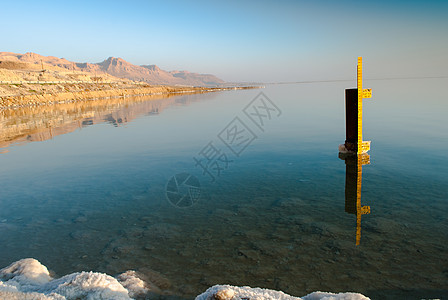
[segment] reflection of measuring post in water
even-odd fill
[[[363,107],[362,102],[363,98],[371,98],[372,93],[371,89],[362,89],[362,57],[358,57],[357,74],[357,89],[345,89],[346,103],[346,137],[345,144],[339,145],[339,157],[345,160],[346,166],[345,206],[345,212],[356,215],[356,245],[360,245],[361,231],[361,215],[370,213],[370,206],[361,206],[361,200],[362,172],[362,166],[366,164],[370,164],[370,157],[367,153],[370,149],[370,141],[362,141],[362,125]]]
[[[340,153],[340,158],[345,160],[346,166],[346,173],[345,196],[345,211],[350,214],[356,214],[356,245],[360,245],[361,231],[361,219],[362,215],[370,213],[370,206],[361,206],[361,196],[362,174],[362,166],[366,164],[370,164],[370,156],[366,153],[358,155],[353,155],[345,156]]]

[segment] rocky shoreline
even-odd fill
[[[188,87],[166,86],[140,86],[125,87],[121,87],[109,89],[105,89],[97,88],[93,89],[88,87],[81,90],[78,88],[73,91],[73,88],[66,88],[66,92],[46,93],[22,94],[10,96],[0,96],[0,109],[12,109],[16,108],[67,103],[71,103],[79,101],[83,101],[105,99],[120,97],[133,96],[158,95],[169,94],[194,93],[202,93],[229,90],[244,89],[261,88],[257,86],[233,87]]]

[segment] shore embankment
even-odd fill
[[[199,87],[177,86],[159,86],[135,84],[136,85],[128,84],[124,85],[114,84],[80,83],[62,83],[48,84],[41,86],[37,90],[35,85],[23,83],[24,84],[14,84],[11,88],[15,89],[14,93],[0,96],[0,109],[5,109],[56,104],[63,103],[70,103],[78,101],[97,100],[118,97],[171,94],[213,92],[226,90],[260,88],[255,86],[239,87]]]

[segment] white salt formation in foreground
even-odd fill
[[[370,299],[358,293],[341,293],[337,294],[320,292],[314,292],[301,298],[288,295],[280,291],[259,288],[243,287],[238,287],[227,285],[215,285],[202,294],[196,297],[196,300],[237,300],[241,299],[260,300],[266,299],[287,300],[363,300]]]
[[[135,274],[131,271],[119,275],[117,279],[106,274],[91,272],[74,273],[58,279],[51,278],[47,268],[38,261],[31,258],[27,258],[16,262],[5,268],[0,270],[0,299],[88,299],[130,299],[136,293],[147,292],[144,282],[135,276]]]
[[[9,266],[0,270],[0,299],[41,300],[87,299],[85,300],[104,299],[117,300],[143,297],[150,291],[144,281],[139,278],[135,271],[128,271],[115,278],[106,274],[94,272],[73,273],[57,279],[51,277],[47,268],[35,259],[27,258],[15,262]],[[336,294],[316,292],[301,298],[290,296],[282,292],[259,288],[237,287],[226,285],[217,285],[210,288],[195,299],[198,300],[236,300],[245,299],[256,300],[261,299],[298,300],[360,300],[370,299],[358,293],[344,293]]]

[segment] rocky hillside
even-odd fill
[[[135,81],[143,81],[152,84],[175,85],[202,86],[215,86],[224,84],[224,81],[211,74],[203,74],[191,73],[187,71],[168,71],[162,70],[155,65],[141,65],[143,66],[134,65],[120,58],[110,57],[102,62],[98,63],[78,63],[69,61],[63,58],[59,58],[51,56],[44,56],[30,52],[23,54],[19,54],[8,52],[0,52],[0,62],[3,62],[3,66],[7,66],[6,62],[10,62],[31,64],[35,65],[37,69],[48,66],[64,69],[67,71],[90,73],[95,76],[111,75],[115,77],[127,79]]]

